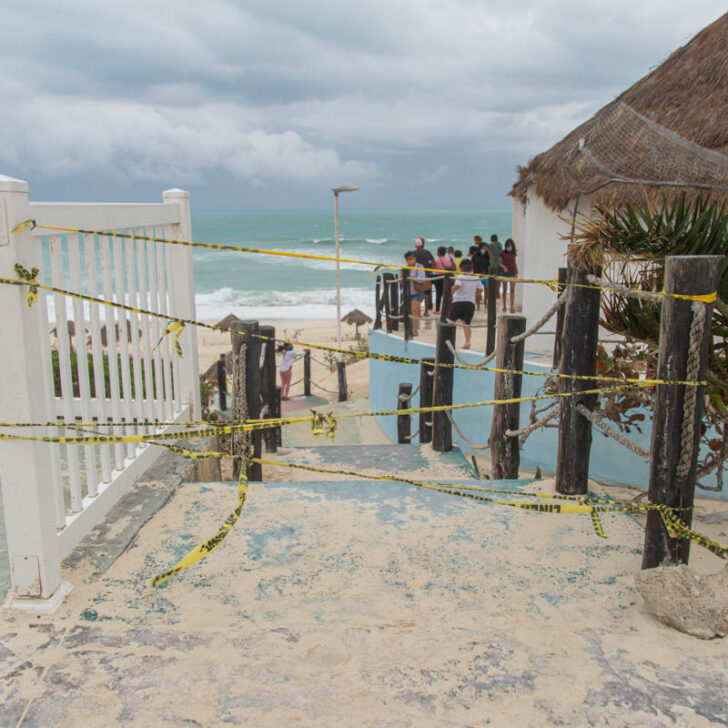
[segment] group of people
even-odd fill
[[[422,303],[426,301],[424,317],[430,308],[427,299],[433,286],[435,290],[435,311],[440,312],[445,275],[454,276],[452,291],[452,304],[447,318],[452,322],[461,321],[464,325],[464,348],[471,348],[471,322],[477,307],[486,307],[491,278],[491,268],[497,265],[499,280],[494,280],[494,296],[503,300],[503,310],[507,312],[510,299],[510,312],[514,312],[514,295],[515,283],[506,279],[517,277],[518,272],[516,247],[512,239],[507,239],[502,247],[496,235],[491,235],[490,244],[485,243],[480,235],[476,234],[465,258],[461,251],[443,246],[437,247],[437,257],[426,249],[424,238],[416,238],[414,249],[405,253],[405,262],[409,271],[412,330],[413,336],[418,334]]]

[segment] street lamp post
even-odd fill
[[[338,259],[340,255],[339,214],[339,194],[342,192],[352,192],[359,189],[356,185],[349,183],[344,183],[332,189],[335,199],[335,257],[337,258],[336,265],[336,298],[337,340],[337,348],[342,349],[341,322],[341,279],[340,262]],[[338,355],[339,360],[343,359],[340,351]]]

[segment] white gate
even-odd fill
[[[37,304],[26,306],[27,286],[0,285],[0,315],[3,352],[0,356],[0,423],[62,423],[57,427],[39,427],[21,431],[31,435],[80,434],[64,424],[116,422],[115,428],[99,427],[99,431],[126,434],[161,432],[174,425],[137,425],[145,420],[171,423],[200,418],[200,405],[196,339],[193,327],[186,327],[180,339],[182,358],[176,354],[168,335],[158,344],[165,320],[41,291]],[[0,278],[17,278],[15,263],[40,270],[37,281],[58,288],[182,318],[195,319],[192,255],[189,247],[88,233],[48,231],[40,227],[11,234],[12,227],[25,219],[35,219],[39,225],[190,240],[191,235],[189,193],[175,189],[164,192],[162,204],[78,204],[29,202],[27,183],[0,175]],[[12,606],[53,612],[70,587],[61,580],[60,561],[79,543],[160,454],[161,448],[138,444],[80,446],[0,440],[0,484],[3,496],[12,583]],[[1,431],[19,435],[17,427]]]

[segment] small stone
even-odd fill
[[[645,602],[645,611],[665,624],[688,634],[704,639],[710,639],[728,634],[728,566],[718,573],[702,577],[696,574],[684,564],[673,566],[663,566],[638,572],[635,577],[636,584]]]

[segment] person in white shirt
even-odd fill
[[[281,382],[281,400],[288,400],[288,396],[292,377],[292,366],[296,359],[304,357],[307,350],[302,353],[294,352],[293,344],[287,343],[279,347],[279,351],[283,351],[283,355],[279,367],[279,371]]]
[[[470,325],[475,311],[476,294],[483,288],[480,278],[471,274],[473,267],[471,260],[464,258],[460,264],[461,275],[456,275],[452,289],[452,304],[447,318],[452,322],[461,321],[465,324],[464,329],[464,349],[469,349],[471,345],[471,329]]]

